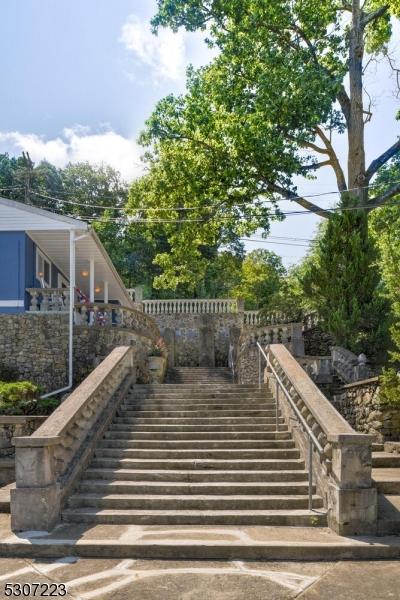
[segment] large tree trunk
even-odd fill
[[[352,25],[350,34],[349,57],[350,112],[348,126],[348,189],[358,188],[352,193],[357,197],[359,205],[365,205],[368,198],[368,190],[363,187],[366,185],[365,166],[364,130],[363,93],[363,63],[364,47],[362,17],[362,12],[360,6],[360,0],[353,0],[352,5]]]

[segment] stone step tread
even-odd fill
[[[208,475],[215,477],[220,477],[227,476],[232,477],[237,476],[238,480],[230,479],[228,483],[241,482],[241,478],[245,476],[255,478],[251,481],[255,481],[258,476],[261,483],[265,477],[281,477],[284,482],[286,477],[302,477],[305,481],[308,477],[308,471],[299,469],[294,471],[292,470],[254,470],[249,473],[239,470],[213,470],[209,472],[202,470],[192,470],[188,472],[187,470],[172,469],[167,471],[163,470],[161,474],[178,477],[181,476],[185,477],[185,482],[192,483],[194,478],[198,476],[205,477]],[[132,475],[140,476],[144,479],[146,477],[152,477],[151,482],[159,473],[151,469],[135,469],[117,468],[113,469],[89,467],[83,475],[88,476],[92,474],[97,477],[101,475],[109,477],[114,477],[118,474],[127,476]]]
[[[133,441],[155,441],[188,442],[220,442],[261,441],[272,442],[277,441],[282,442],[287,441],[293,441],[290,432],[273,432],[259,433],[251,431],[235,432],[228,433],[226,432],[191,432],[187,433],[183,432],[136,432],[129,429],[124,430],[120,429],[116,430],[108,430],[105,434],[107,438],[126,439]]]
[[[162,417],[173,418],[196,418],[200,416],[204,416],[208,418],[216,418],[228,416],[236,417],[237,416],[275,416],[275,410],[266,408],[256,409],[248,409],[246,408],[234,410],[227,410],[223,409],[214,411],[210,410],[206,411],[200,410],[190,410],[176,411],[168,409],[162,410],[147,410],[143,408],[139,408],[136,410],[132,410],[128,408],[122,407],[117,411],[119,416],[134,416],[149,418],[158,418]]]
[[[315,561],[396,559],[400,558],[400,537],[365,537],[359,538],[339,536],[325,526],[261,526],[219,525],[216,533],[214,525],[184,526],[164,525],[160,533],[160,525],[144,525],[135,531],[135,536],[130,535],[130,524],[115,526],[114,524],[92,523],[85,527],[80,524],[72,524],[63,522],[58,528],[56,541],[53,534],[42,532],[33,538],[26,541],[8,531],[2,541],[2,556],[14,556],[16,547],[20,548],[21,555],[34,557],[44,555],[59,558],[73,555],[86,558],[139,559],[173,559],[234,560],[250,560]],[[62,546],[59,540],[63,540]]]
[[[146,510],[124,509],[105,509],[99,510],[95,508],[87,507],[83,508],[69,509],[63,510],[63,515],[84,513],[95,515],[104,515],[117,516],[118,514],[130,516],[143,515],[158,515],[163,516],[172,515],[181,515],[186,516],[195,515],[204,518],[206,525],[206,516],[221,516],[225,515],[230,516],[272,516],[287,516],[291,517],[302,516],[313,517],[317,518],[326,516],[326,511],[323,509],[314,510],[300,509],[292,509],[288,510],[284,509],[258,510],[253,508],[251,511],[241,510],[225,510],[221,511],[217,510]]]
[[[181,468],[185,466],[190,470],[201,468],[213,470],[218,467],[222,470],[238,470],[243,469],[260,470],[269,471],[266,467],[270,467],[272,471],[279,470],[279,465],[286,470],[304,469],[304,459],[245,459],[241,460],[237,459],[226,460],[208,459],[200,459],[202,460],[180,458],[179,460],[167,459],[146,459],[99,457],[92,460],[92,466],[98,467],[99,463],[103,467],[112,466],[116,465],[120,467],[127,466],[134,468],[134,466],[150,469],[159,470],[171,468],[175,471],[178,464]]]
[[[242,449],[246,450],[255,449],[291,449],[295,448],[295,443],[291,440],[256,440],[252,439],[234,440],[215,440],[211,439],[203,440],[170,440],[140,440],[130,439],[124,440],[119,437],[113,438],[108,437],[100,442],[97,447],[136,449],[158,449],[156,450],[180,449],[193,450],[197,448],[202,450],[223,449]]]
[[[384,480],[400,481],[400,468],[392,467],[394,468],[386,467],[388,468],[382,467],[383,468],[375,467],[372,470],[372,478],[376,481],[386,481]]]
[[[248,489],[257,489],[257,493],[267,490],[273,490],[283,488],[298,490],[307,489],[308,494],[308,481],[262,482],[239,482],[225,481],[203,482],[162,482],[142,480],[137,480],[133,481],[127,480],[111,480],[106,482],[102,479],[81,479],[80,486],[90,487],[96,489],[97,487],[106,488],[131,488],[134,490],[140,489],[140,487],[144,487],[165,489],[188,490],[191,494],[195,491],[200,491],[206,488],[211,488],[225,493],[220,495],[224,495],[232,489],[239,489],[245,491]]]
[[[225,453],[233,457],[244,452],[249,452],[254,453],[256,457],[266,454],[276,455],[278,457],[288,453],[292,456],[299,453],[299,450],[295,448],[283,448],[261,449],[257,448],[241,449],[221,449],[217,448],[193,449],[168,449],[140,448],[136,449],[126,448],[114,448],[98,446],[102,448],[102,450],[115,450],[119,451],[123,454],[133,451],[138,453],[139,455],[150,456],[159,452],[172,453],[177,456],[185,456],[189,452],[195,452],[197,456],[201,457],[204,454],[212,453],[217,457]]]
[[[187,500],[194,501],[233,501],[249,501],[283,502],[287,500],[297,500],[302,501],[308,498],[308,494],[270,494],[266,495],[260,494],[233,494],[229,495],[213,494],[129,494],[125,493],[111,494],[82,492],[73,494],[70,498],[79,501],[79,499],[106,500],[133,500],[137,501],[154,500],[159,501],[166,500],[170,500],[178,502]],[[314,494],[313,500],[318,501],[322,500],[321,496]]]
[[[176,430],[176,425],[170,424],[159,425],[149,424],[146,425],[134,423],[129,429],[129,433],[150,433],[185,434],[214,433],[212,434],[247,433],[248,429],[243,429],[242,426],[232,425],[208,426],[181,425]],[[288,429],[286,425],[279,425],[279,432],[275,429],[273,424],[266,424],[262,426],[253,426],[253,433],[289,433]],[[117,423],[113,422],[108,431],[112,432],[127,431],[126,427],[131,424],[125,422]]]
[[[193,458],[181,458],[180,460],[181,464],[194,465],[198,465],[202,464],[206,466],[208,465],[217,464],[223,467],[230,464],[238,467],[242,466],[251,465],[269,466],[273,467],[279,464],[291,466],[304,464],[304,460],[302,458],[280,459],[276,459],[260,458],[252,460],[253,459],[236,459],[218,460],[210,458],[202,458],[200,461]],[[145,460],[146,463],[163,465],[167,466],[171,464],[175,464],[177,460],[170,459],[150,458]],[[135,459],[127,458],[122,458],[118,460],[110,458],[103,458],[102,461],[111,461],[121,463],[130,463],[135,462]],[[258,470],[268,471],[268,469],[260,469]]]

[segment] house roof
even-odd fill
[[[132,301],[110,257],[95,232],[86,222],[76,219],[57,214],[12,200],[0,198],[0,231],[25,231],[34,242],[58,269],[69,279],[69,255],[70,231],[75,230],[77,239],[76,244],[76,286],[89,296],[89,277],[81,274],[89,271],[90,259],[94,259],[95,267],[95,287],[99,287],[102,291],[96,294],[96,298],[103,298],[104,282],[107,281],[109,286],[109,299],[118,301],[125,306],[132,306]]]

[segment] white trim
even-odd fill
[[[20,202],[0,197],[0,205],[1,205],[39,216],[60,223],[67,225],[61,228],[67,230],[72,226],[74,229],[88,231],[88,224],[84,221],[53,213],[47,210],[24,204]],[[33,228],[33,230],[40,230],[39,226]],[[55,231],[58,227],[54,227]]]
[[[36,270],[35,275],[36,279],[40,281],[43,285],[45,287],[51,288],[52,280],[51,282],[52,276],[52,263],[50,259],[42,251],[37,245],[36,248]],[[44,276],[43,278],[39,276],[40,271],[39,268],[39,258],[40,258],[49,265],[49,281],[45,281]],[[43,266],[44,268],[44,263]]]
[[[61,274],[63,273],[58,272],[57,275],[57,286],[59,289],[63,288],[63,284],[65,288],[66,289],[67,289],[71,286],[69,286],[69,281]]]
[[[22,300],[0,300],[0,307],[3,308],[9,308],[20,307],[24,307],[24,301]]]

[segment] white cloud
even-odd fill
[[[139,62],[151,68],[156,79],[166,79],[178,81],[185,77],[186,59],[186,45],[185,43],[187,35],[183,30],[175,33],[168,29],[160,29],[157,36],[151,33],[149,22],[140,20],[136,15],[131,15],[125,23],[122,28],[120,41],[124,44],[127,49],[133,53]]]
[[[140,163],[141,150],[133,139],[126,138],[109,129],[98,133],[91,133],[87,127],[77,126],[64,129],[62,135],[49,140],[35,134],[25,134],[18,132],[0,132],[0,152],[7,151],[11,154],[19,154],[23,151],[28,151],[34,163],[44,159],[58,167],[63,167],[69,162],[87,161],[93,164],[107,163],[121,172],[124,179],[131,180],[143,173],[143,167]]]

